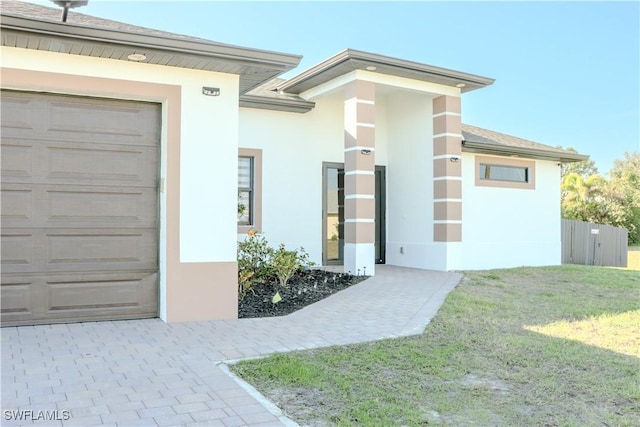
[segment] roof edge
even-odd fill
[[[333,56],[289,79],[282,84],[278,86],[278,90],[286,91],[296,85],[312,78],[344,62],[352,59],[365,61],[375,64],[383,64],[392,66],[454,79],[460,82],[472,83],[483,88],[494,83],[495,79],[434,66],[417,62],[351,49],[346,49]]]
[[[315,103],[310,101],[281,99],[277,98],[270,98],[262,96],[245,94],[240,96],[239,105],[240,107],[290,112],[301,113],[305,113],[310,111],[315,107]]]
[[[510,156],[515,155],[537,159],[558,161],[565,163],[578,162],[588,160],[589,156],[576,153],[566,152],[560,152],[538,149],[506,146],[497,144],[481,143],[469,141],[462,141],[462,151],[467,152]]]
[[[50,22],[11,14],[3,12],[0,16],[0,28],[61,37],[74,38],[83,40],[166,50],[170,51],[202,55],[269,68],[280,68],[283,72],[295,68],[299,63],[303,56],[223,44],[214,42],[198,42],[191,40],[181,40],[155,35],[147,35],[124,31],[90,27],[67,23]]]

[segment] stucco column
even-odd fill
[[[461,97],[447,96],[441,96],[433,100],[433,114],[434,196],[434,242],[462,242],[462,203],[461,146],[462,139],[461,122]]]
[[[375,269],[375,116],[375,83],[360,81],[355,81],[348,84],[345,88],[345,102],[344,106],[345,122],[344,140],[345,150],[345,170],[344,183],[345,203],[344,207],[345,219],[344,271],[358,274],[375,275]]]

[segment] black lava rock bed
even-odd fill
[[[321,300],[339,291],[365,280],[368,276],[356,276],[344,273],[337,273],[320,270],[306,270],[298,273],[291,278],[286,288],[281,287],[275,278],[267,282],[254,285],[253,290],[248,292],[238,305],[239,311],[239,318],[269,317],[286,315],[294,312],[306,306]],[[277,291],[282,299],[276,303],[271,302]]]

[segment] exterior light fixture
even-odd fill
[[[374,71],[378,68],[374,66],[368,66],[367,65],[366,70],[370,71]]]
[[[206,95],[207,96],[219,96],[220,94],[220,88],[214,87],[202,87],[202,94]]]
[[[457,162],[461,159],[458,157],[450,157],[450,162]]]
[[[455,87],[462,88],[466,86],[466,83],[459,83],[455,85],[457,86]]]
[[[369,155],[371,154],[371,150],[369,149],[362,149],[361,152],[361,154],[365,155]]]
[[[134,53],[127,56],[127,57],[130,61],[139,62],[145,61],[147,58],[145,54],[141,53]]]

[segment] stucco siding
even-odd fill
[[[178,321],[237,317],[236,244],[236,185],[229,185],[229,177],[237,175],[238,101],[238,75],[191,70],[147,64],[3,47],[0,52],[4,71],[15,70],[11,73],[3,72],[2,88],[155,102],[162,104],[162,124],[160,144],[160,198],[159,215],[160,317],[168,321]],[[220,97],[207,97],[202,94],[202,86],[215,86],[221,89]],[[208,295],[212,297],[192,299],[193,295]],[[188,300],[194,304],[181,304]]]
[[[463,237],[459,263],[450,265],[449,269],[479,269],[502,268],[526,265],[530,266],[557,265],[561,263],[560,176],[560,166],[554,161],[535,160],[535,189],[524,189],[477,186],[475,182],[475,154],[464,153],[462,158],[463,176]]]
[[[404,92],[388,96],[387,111],[388,166],[387,177],[387,263],[393,265],[432,269],[444,269],[446,260],[446,245],[433,242],[433,145],[432,100],[428,95]]]
[[[344,145],[343,116],[343,100],[341,95],[322,98],[311,112],[303,114],[244,108],[240,108],[239,147],[263,149],[262,202],[262,231],[273,247],[284,242],[288,248],[304,247],[314,262],[321,264],[322,258],[322,162],[343,162]]]

